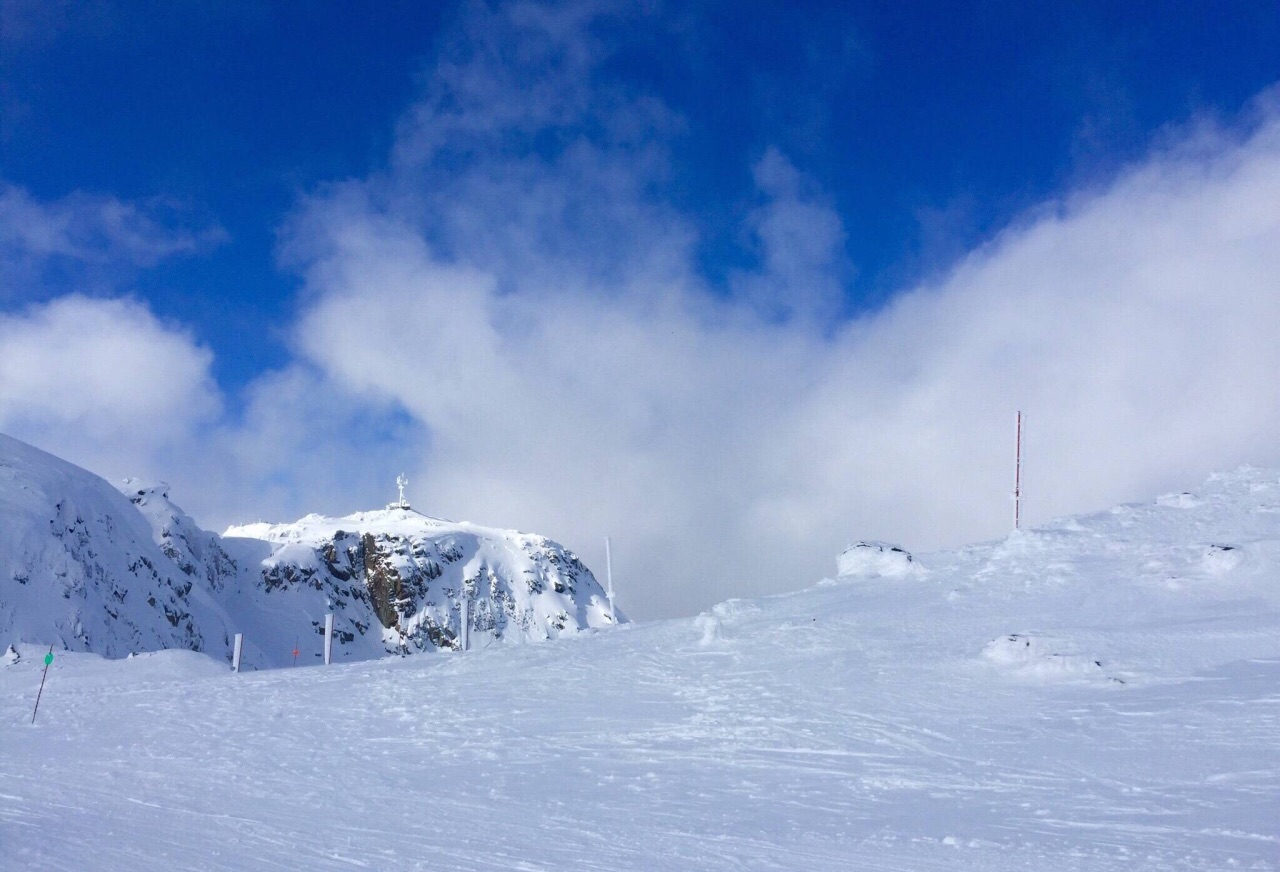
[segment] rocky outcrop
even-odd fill
[[[120,489],[148,520],[152,529],[152,538],[160,549],[184,574],[204,582],[210,591],[219,592],[235,581],[240,571],[239,565],[227,552],[216,534],[201,529],[190,516],[169,499],[169,486],[165,483],[146,483],[130,478],[121,482]]]
[[[464,638],[462,622],[465,613],[469,643],[473,647],[543,640],[589,628],[609,626],[624,619],[612,611],[598,582],[576,555],[545,537],[433,519],[406,508],[397,507],[334,519],[311,515],[292,525],[252,525],[228,529],[226,536],[252,538],[269,543],[274,550],[262,563],[263,588],[274,596],[290,597],[317,622],[322,609],[332,610],[339,630],[339,656],[373,656],[378,653],[457,649]]]

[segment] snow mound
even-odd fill
[[[1201,566],[1207,575],[1219,576],[1228,573],[1237,568],[1242,562],[1242,552],[1237,546],[1222,544],[1213,544],[1206,549],[1201,559]]]
[[[1021,681],[1050,683],[1050,682],[1106,679],[1101,662],[1086,655],[1064,653],[1060,643],[1030,635],[1016,633],[1000,637],[987,643],[982,652],[982,659],[1011,677]]]
[[[711,613],[705,612],[697,616],[694,623],[695,629],[701,634],[698,644],[702,647],[708,647],[724,641],[721,631],[721,623],[718,617]]]
[[[876,578],[881,577],[898,578],[919,574],[920,568],[911,554],[901,547],[887,543],[872,541],[860,541],[849,546],[837,558],[838,576],[842,578]]]
[[[49,668],[49,689],[57,688],[59,692],[70,687],[86,687],[101,691],[107,688],[136,688],[157,683],[184,683],[199,679],[225,677],[230,675],[228,664],[203,653],[185,649],[166,649],[130,654],[122,658],[108,658],[93,652],[59,650],[55,648],[53,660]],[[0,666],[13,666],[15,673],[33,674],[37,681],[44,668],[48,646],[20,644],[10,647],[0,658]]]
[[[1164,507],[1189,509],[1201,505],[1201,500],[1193,494],[1189,492],[1180,492],[1161,495],[1156,500],[1157,505]]]

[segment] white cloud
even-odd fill
[[[309,511],[344,512],[390,500],[395,473],[412,465],[423,432],[393,404],[350,393],[301,364],[261,374],[230,404],[212,377],[213,354],[186,327],[157,318],[145,301],[117,296],[118,280],[92,284],[107,297],[65,292],[83,283],[60,273],[53,281],[40,278],[55,261],[145,267],[167,257],[193,252],[221,235],[216,229],[191,232],[172,222],[162,208],[76,194],[50,203],[38,202],[20,188],[0,185],[0,270],[7,281],[20,272],[28,279],[11,296],[52,299],[0,314],[0,430],[113,479],[136,476],[169,480],[179,501],[205,523],[215,527],[248,518],[291,519]]]
[[[168,449],[192,439],[199,429],[217,421],[222,398],[208,371],[213,357],[184,330],[160,322],[144,304],[125,299],[93,299],[71,295],[15,313],[0,315],[0,429],[108,475],[153,474]]]
[[[71,264],[77,271],[148,267],[170,257],[195,254],[226,241],[226,231],[214,224],[193,228],[183,226],[189,217],[175,206],[158,199],[132,203],[112,197],[75,192],[55,201],[39,201],[23,188],[0,182],[0,277],[6,298],[31,298],[39,295],[42,271],[51,263]]]
[[[828,320],[839,310],[844,287],[853,274],[843,250],[845,234],[838,212],[824,198],[814,182],[802,175],[780,151],[770,148],[753,169],[754,181],[768,202],[752,211],[746,221],[760,252],[760,270],[735,275],[733,282],[738,296],[754,303],[765,317],[776,318],[802,317]]]
[[[842,324],[821,318],[853,268],[843,260],[843,224],[816,182],[771,149],[754,166],[760,200],[742,226],[760,262],[716,289],[700,277],[695,223],[675,205],[666,142],[685,123],[653,102],[610,86],[598,67],[608,45],[588,5],[552,14],[523,3],[494,12],[477,5],[404,122],[387,172],[317,191],[286,229],[286,262],[306,280],[293,341],[299,360],[251,386],[243,415],[225,416],[201,346],[134,303],[70,298],[0,321],[0,424],[110,475],[168,461],[177,497],[208,523],[367,507],[389,500],[393,474],[410,464],[411,499],[426,512],[548,533],[602,566],[604,535],[612,535],[622,604],[641,617],[687,613],[724,598],[795,589],[833,571],[835,554],[853,537],[889,538],[915,550],[1003,534],[1009,526],[1013,411],[1029,413],[1027,508],[1032,521],[1184,486],[1237,462],[1280,464],[1280,291],[1280,115],[1266,97],[1238,130],[1187,130],[1108,185],[1046,204],[926,286],[906,290],[881,311]],[[60,251],[84,235],[49,233],[44,244],[23,236],[24,250]]]
[[[1021,407],[1030,418],[1028,507],[1033,520],[1192,483],[1215,467],[1280,460],[1280,409],[1272,382],[1280,346],[1280,150],[1277,117],[1265,108],[1252,133],[1198,132],[1191,146],[1157,153],[1106,188],[1047,205],[932,284],[903,294],[885,310],[836,328],[759,306],[762,297],[803,311],[830,296],[849,269],[839,252],[844,229],[813,185],[773,151],[755,169],[765,204],[746,223],[762,245],[760,270],[735,277],[737,297],[720,298],[697,277],[689,223],[661,197],[666,161],[658,149],[606,133],[565,138],[564,130],[612,131],[621,112],[614,100],[573,99],[521,115],[485,100],[511,101],[510,83],[536,79],[491,46],[465,74],[476,125],[451,117],[444,126],[467,131],[465,154],[442,157],[433,126],[443,106],[471,105],[434,95],[407,117],[400,146],[418,156],[389,174],[311,201],[292,230],[309,300],[296,334],[305,357],[343,386],[401,403],[432,435],[416,479],[425,485],[425,510],[546,531],[600,563],[600,540],[612,534],[630,605],[643,616],[685,613],[725,597],[792,589],[832,571],[835,552],[854,536],[887,537],[917,549],[1001,534],[1010,524],[1012,413]],[[576,96],[594,73],[589,65],[574,68]],[[542,147],[521,149],[533,129],[547,134]],[[553,88],[560,79],[548,73],[537,88]]]
[[[301,364],[262,374],[247,389],[241,412],[231,413],[209,370],[214,356],[183,328],[159,321],[145,304],[130,299],[93,299],[72,295],[0,317],[0,430],[114,480],[134,476],[170,481],[176,500],[204,523],[218,530],[234,521],[292,519],[312,511],[339,514],[388,502],[395,494],[392,483],[397,472],[413,468],[426,441],[425,432],[394,405],[343,388]]]
[[[423,429],[394,405],[345,389],[301,364],[261,375],[248,389],[242,414],[200,434],[192,444],[193,456],[167,473],[176,500],[205,525],[218,531],[233,523],[260,520],[292,520],[310,512],[338,515],[384,505],[396,496],[394,481],[398,472],[414,469],[429,442]]]

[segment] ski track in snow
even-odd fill
[[[1275,870],[1280,859],[1280,513],[1280,479],[1254,471],[1223,477],[1190,500],[1168,500],[1061,522],[998,542],[920,558],[921,571],[903,578],[844,578],[788,596],[723,604],[695,619],[623,627],[539,645],[234,675],[202,655],[173,651],[118,662],[64,652],[54,661],[35,726],[29,723],[44,650],[24,647],[19,663],[0,667],[0,868],[7,870],[684,870]]]

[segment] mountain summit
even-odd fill
[[[615,615],[600,584],[576,555],[546,537],[432,518],[406,507],[394,507],[333,518],[311,514],[294,523],[233,526],[224,533],[224,542],[254,540],[270,544],[270,554],[261,560],[261,586],[268,600],[288,597],[315,623],[325,611],[334,611],[339,643],[362,655],[436,648],[481,647],[506,642],[541,641],[588,628],[606,627],[625,619]]]

